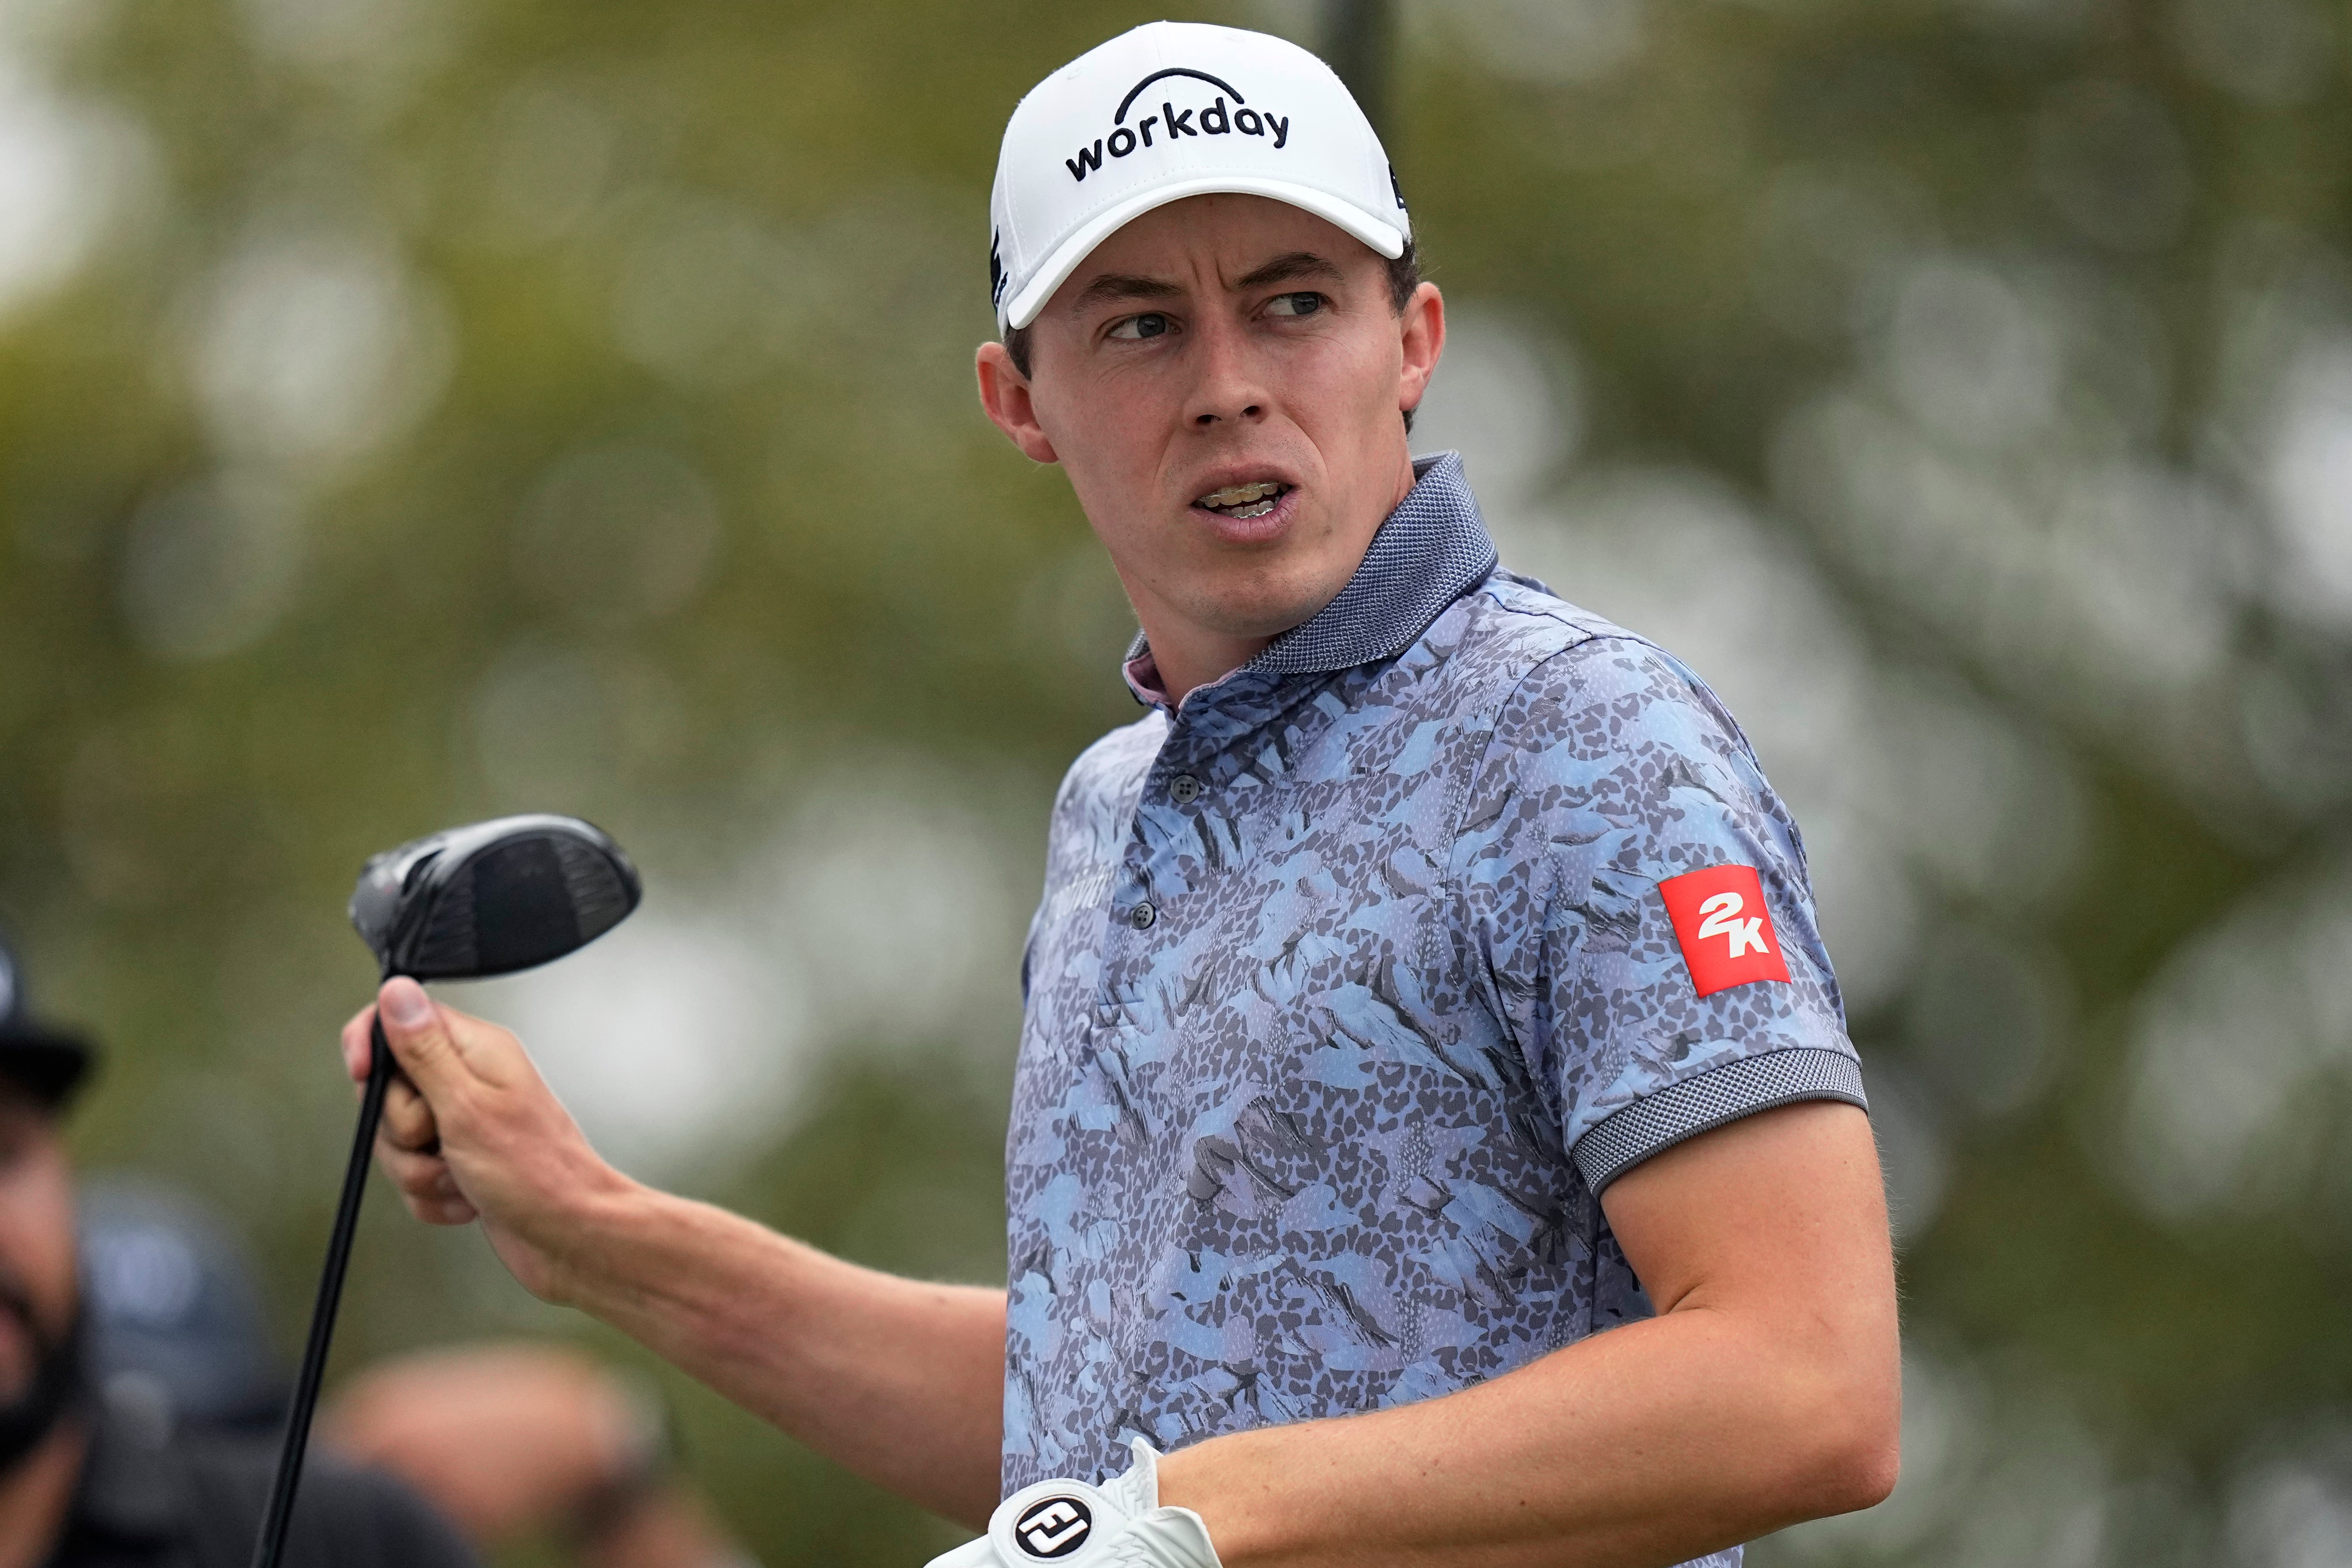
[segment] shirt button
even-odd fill
[[[1198,778],[1189,773],[1177,774],[1170,783],[1170,794],[1178,805],[1190,805],[1203,793],[1203,785]]]
[[[1150,901],[1141,901],[1135,905],[1129,914],[1129,921],[1134,928],[1139,931],[1149,929],[1156,921],[1156,910]]]

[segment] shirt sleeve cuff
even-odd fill
[[[1790,1048],[1735,1060],[1663,1089],[1608,1116],[1576,1142],[1571,1157],[1591,1191],[1597,1194],[1625,1171],[1672,1145],[1761,1110],[1809,1100],[1840,1100],[1868,1110],[1857,1059],[1843,1052],[1821,1048]]]

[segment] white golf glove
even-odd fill
[[[1131,1443],[1133,1465],[1124,1475],[1099,1487],[1070,1479],[1044,1480],[1012,1494],[993,1512],[986,1535],[934,1559],[928,1568],[1222,1568],[1202,1521],[1193,1510],[1158,1505],[1157,1453],[1139,1437]]]

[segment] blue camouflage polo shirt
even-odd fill
[[[1733,719],[1696,675],[1655,646],[1501,569],[1455,455],[1417,461],[1417,481],[1328,607],[1171,711],[1150,688],[1141,643],[1129,677],[1153,710],[1092,745],[1071,768],[1053,809],[1045,886],[1024,958],[1024,1019],[1007,1147],[1010,1260],[1003,1485],[1117,1473],[1133,1435],[1166,1450],[1234,1430],[1381,1408],[1458,1390],[1651,1310],[1597,1200],[1614,1176],[1680,1140],[1767,1108],[1813,1098],[1864,1103],[1860,1075],[1812,907],[1800,835]],[[1714,866],[1754,867],[1787,974],[1700,994],[1659,884]]]

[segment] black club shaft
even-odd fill
[[[253,1568],[278,1568],[285,1542],[365,1188],[376,1131],[394,1064],[379,1016],[373,1023],[370,1069],[309,1331],[308,1341],[289,1411],[281,1455],[252,1561]]]

